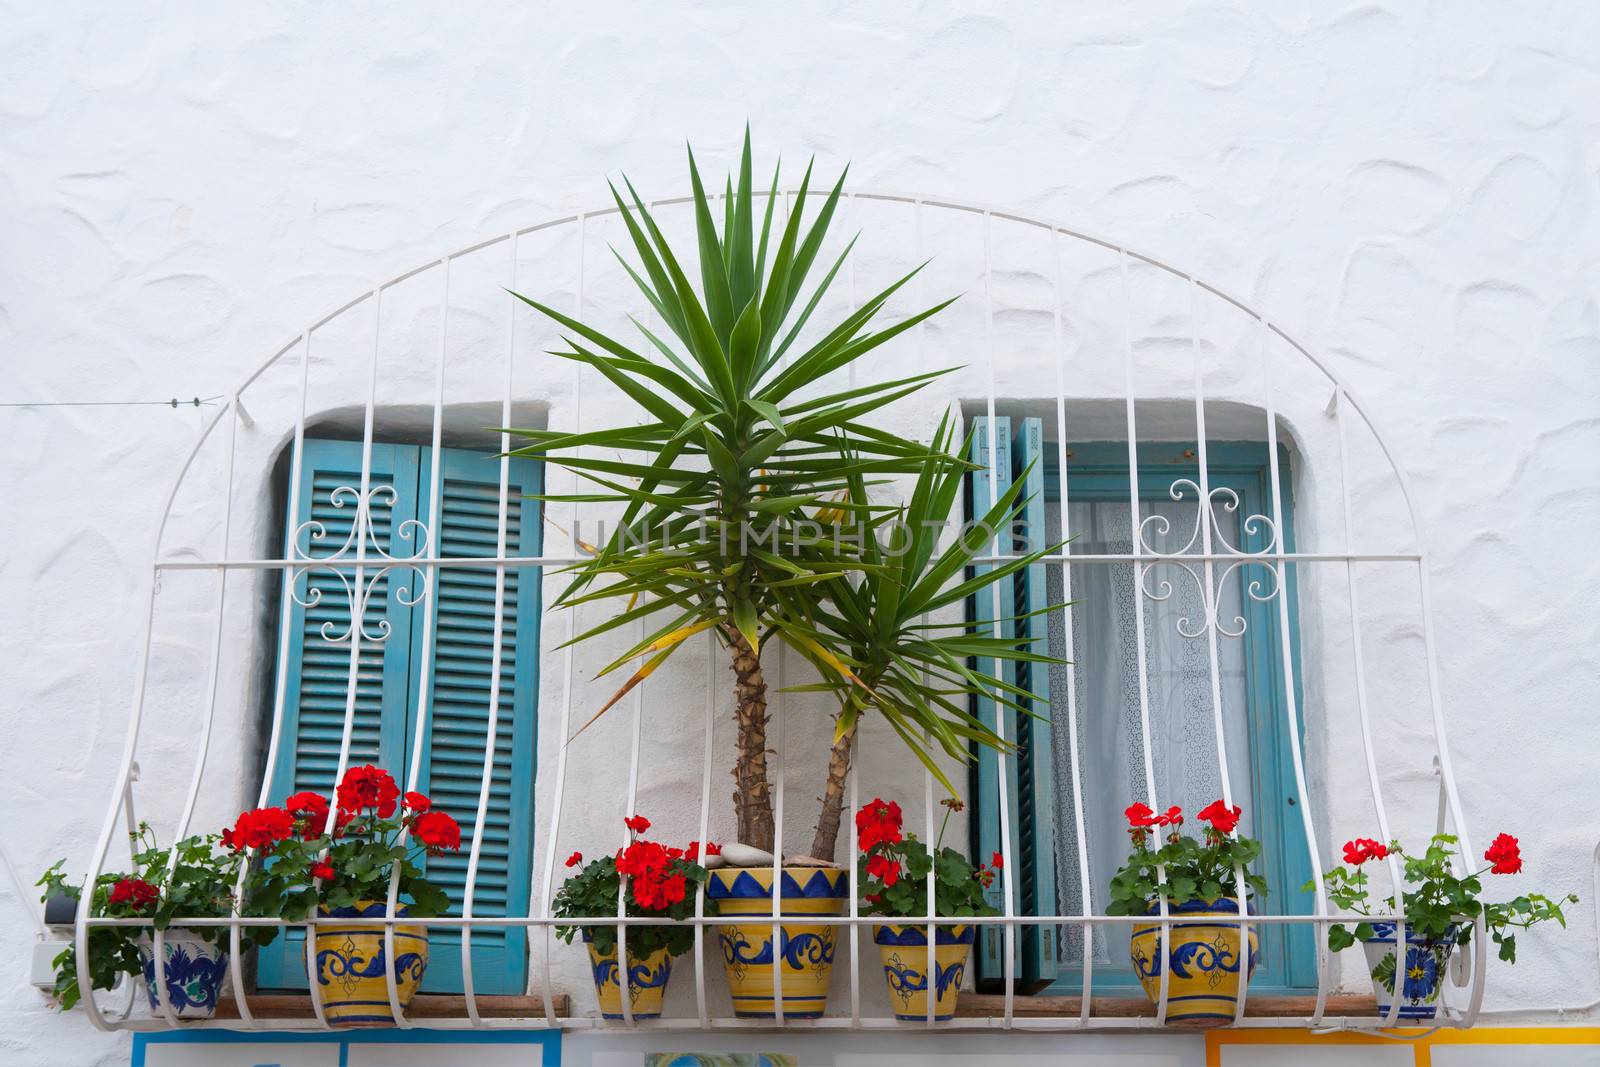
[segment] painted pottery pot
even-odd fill
[[[629,950],[627,975],[629,1007],[634,1020],[660,1018],[666,987],[671,975],[672,959],[667,947],[663,946],[643,957]],[[615,942],[608,952],[602,953],[596,949],[589,932],[585,930],[582,937],[588,948],[599,1007],[604,1019],[623,1020],[622,1001],[622,977]]]
[[[1456,927],[1444,938],[1423,937],[1408,928],[1406,932],[1405,970],[1401,975],[1399,991],[1400,1005],[1397,1018],[1402,1021],[1422,1021],[1435,1019],[1445,973],[1456,942]],[[1397,956],[1396,924],[1389,922],[1373,922],[1374,936],[1364,940],[1363,944],[1380,1016],[1387,1017],[1393,1002]]]
[[[719,926],[719,940],[736,1016],[744,1018],[775,1018],[777,978],[781,976],[782,1008],[786,1018],[821,1018],[826,1007],[838,927],[825,921],[844,912],[849,892],[848,872],[842,868],[790,867],[781,869],[781,941],[775,954],[773,942],[771,867],[743,868],[724,867],[711,871],[706,895],[717,904],[719,916],[736,920]]]
[[[929,981],[926,926],[885,924],[874,927],[874,940],[880,951],[892,1009],[899,1020],[925,1021],[927,1017]],[[937,926],[934,950],[934,1020],[947,1021],[953,1018],[963,975],[977,932],[974,925]]]
[[[215,1012],[229,961],[227,951],[185,930],[175,928],[165,932],[163,939],[164,977],[169,1004],[179,1019],[209,1019]],[[142,964],[145,984],[152,1013],[159,1013],[159,1005],[153,939],[143,935],[138,941],[137,950]]]
[[[328,1023],[344,1026],[393,1024],[386,975],[393,969],[400,1008],[408,1007],[419,987],[428,962],[428,936],[426,926],[409,924],[394,926],[394,959],[392,968],[385,952],[384,927],[373,925],[339,925],[338,918],[379,917],[386,915],[386,902],[362,900],[354,907],[320,908],[315,940],[316,978]],[[407,915],[408,909],[404,905],[397,907],[397,915]]]
[[[1224,897],[1214,901],[1190,900],[1168,906],[1171,918],[1165,965],[1169,972],[1166,1023],[1202,1028],[1232,1023],[1241,986],[1255,969],[1260,948],[1255,927],[1249,929],[1248,963],[1242,975],[1238,900]],[[1141,985],[1152,1002],[1158,1002],[1163,965],[1160,926],[1139,924],[1132,927],[1130,954]],[[1152,906],[1147,914],[1158,915],[1158,907]],[[1236,921],[1218,921],[1230,917]]]

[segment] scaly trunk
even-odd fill
[[[853,743],[860,720],[858,716],[836,741],[830,750],[827,778],[820,815],[810,853],[812,857],[832,861],[834,857],[845,795],[845,787],[853,753]]]
[[[737,759],[733,774],[736,781],[734,801],[739,842],[770,852],[774,846],[774,818],[768,779],[765,736],[767,687],[758,655],[739,631],[731,625],[728,629],[735,681],[737,738]]]

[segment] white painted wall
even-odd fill
[[[307,6],[147,16],[132,10],[15,5],[0,24],[0,106],[6,239],[0,242],[0,402],[159,399],[222,394],[314,317],[383,278],[480,237],[604,201],[602,177],[622,170],[656,196],[683,190],[682,140],[694,141],[708,170],[726,165],[749,117],[763,158],[817,155],[826,173],[851,160],[852,184],[993,202],[1104,232],[1187,266],[1258,305],[1352,383],[1414,481],[1435,567],[1435,622],[1459,783],[1476,834],[1519,832],[1539,886],[1590,895],[1596,770],[1588,703],[1595,679],[1594,563],[1578,557],[1600,516],[1600,307],[1596,307],[1600,80],[1588,49],[1600,17],[1580,6],[1235,5],[1039,11],[902,5],[767,14],[755,6],[473,9],[448,22],[428,7],[346,12]],[[25,880],[60,854],[81,865],[102,818],[134,681],[148,552],[172,476],[198,436],[192,409],[0,408],[12,457],[1,466],[0,721],[10,742],[0,749],[0,847]],[[170,821],[192,756],[194,699],[206,666],[207,590],[197,578],[164,588],[141,797]],[[1364,831],[1368,817],[1353,742],[1341,576],[1308,591],[1313,765],[1332,801],[1330,836]],[[1385,787],[1411,799],[1405,825],[1431,818],[1410,589],[1364,578],[1375,683],[1389,694]],[[1490,1008],[1549,1009],[1598,997],[1592,905],[1586,899],[1566,934],[1527,937],[1519,967],[1491,971]],[[80,1017],[56,1018],[17,966],[0,973],[0,1060],[25,1064],[125,1061],[127,1040],[97,1036]],[[230,614],[221,713],[203,820],[221,821],[243,803],[251,665],[263,651],[252,618]],[[1002,397],[1043,393],[1039,312],[1049,301],[1018,242],[999,302],[1011,310]],[[505,315],[489,267],[452,299],[481,305],[452,354],[452,404],[484,399]],[[648,769],[639,807],[688,837],[698,801],[672,760],[699,756],[673,717],[652,715],[645,726],[661,765]],[[241,437],[234,548],[266,544],[266,463],[282,440],[270,420],[282,384],[264,380],[264,429]],[[1318,394],[1286,416],[1306,451],[1304,538],[1334,545],[1340,530]],[[398,404],[429,381],[436,323],[396,302],[387,348]],[[1113,328],[1088,264],[1067,295],[1082,396],[1105,395],[1091,371]],[[1251,375],[1230,376],[1243,336],[1219,314],[1208,358],[1219,394],[1256,403]],[[200,506],[219,486],[203,472],[179,499],[171,546],[202,546],[217,530]],[[903,222],[880,214],[864,245],[864,280],[913,258]],[[1357,466],[1367,538],[1399,539],[1381,467]],[[1161,337],[1183,327],[1170,300],[1145,306],[1150,397],[1183,395],[1160,374]],[[570,290],[572,245],[525,243],[520,279]],[[0,884],[4,957],[22,961],[33,940],[31,904]],[[334,348],[317,368],[317,411],[345,406],[357,367]],[[947,234],[928,294],[964,287],[973,246]],[[976,305],[968,299],[932,339],[931,360],[976,343]],[[652,693],[652,707],[700,706],[699,673],[689,663]],[[616,811],[588,810],[561,838],[587,850],[611,843]],[[530,371],[518,396],[570,419],[565,385]],[[869,753],[866,772],[919,797],[886,748]],[[788,835],[807,831],[810,784],[791,790]],[[621,719],[584,740],[594,756],[626,738]],[[609,315],[621,290],[597,284],[588,296]],[[586,384],[585,412],[622,417]],[[587,1004],[575,962],[557,978]],[[554,751],[541,751],[541,811]]]

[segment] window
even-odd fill
[[[448,891],[459,915],[482,778],[492,675],[495,568],[438,566],[431,595],[424,596],[421,573],[378,556],[494,557],[497,553],[500,464],[490,454],[454,449],[441,450],[439,529],[431,539],[420,531],[432,514],[431,448],[374,443],[370,471],[371,518],[365,578],[371,585],[362,617],[350,765],[374,763],[407,774],[423,681],[423,649],[431,646],[420,788],[463,824],[462,850],[426,861],[427,876]],[[506,568],[499,705],[493,772],[474,895],[474,915],[526,915],[530,894],[540,597],[539,568]],[[354,579],[353,549],[328,566],[302,569],[291,606],[283,667],[283,731],[270,788],[275,800],[304,789],[330,794],[339,759],[348,688],[351,612],[346,582]],[[363,466],[360,442],[307,440],[304,447],[297,511],[286,523],[291,558],[328,558],[350,540]],[[478,993],[522,994],[527,983],[526,939],[520,927],[478,929],[473,938],[474,987]],[[537,556],[541,548],[540,508],[541,468],[530,460],[512,459],[508,492],[507,555]],[[306,988],[304,932],[293,928],[260,954],[259,988]],[[459,929],[436,927],[424,991],[462,991]]]
[[[1069,747],[1068,668],[1052,667],[1045,678],[1030,678],[1025,668],[1008,679],[1042,697],[1041,718],[1009,711],[1007,735],[1019,741],[1018,757],[1006,762],[1014,839],[1016,908],[1023,914],[1104,913],[1110,878],[1127,853],[1123,808],[1146,797],[1135,612],[1143,611],[1146,690],[1157,796],[1162,805],[1179,804],[1190,814],[1221,794],[1214,724],[1210,650],[1201,590],[1187,572],[1173,564],[1148,566],[1142,595],[1130,561],[1071,565],[1072,608],[1017,621],[1015,637],[1072,663],[1084,829],[1091,901],[1084,901]],[[1236,802],[1246,809],[1242,832],[1262,839],[1271,910],[1310,914],[1313,898],[1300,890],[1310,873],[1294,782],[1285,706],[1282,633],[1267,567],[1247,564],[1230,572],[1217,565],[1216,653],[1229,771]],[[1126,556],[1133,552],[1127,443],[1069,444],[1067,477],[1071,556]],[[1056,442],[1044,442],[1040,418],[997,419],[995,436],[1002,490],[1010,479],[1027,477],[1027,508],[1017,550],[1032,550],[1062,539],[1062,479]],[[1138,499],[1146,551],[1201,553],[1200,543],[1184,548],[1199,516],[1196,490],[1172,496],[1175,481],[1200,479],[1195,445],[1161,443],[1138,446]],[[1267,445],[1257,442],[1207,442],[1209,488],[1238,494],[1238,507],[1212,509],[1222,535],[1244,553],[1268,550],[1272,529],[1247,518],[1272,513]],[[1018,969],[1028,990],[1070,993],[1080,990],[1085,939],[1081,925],[1019,929]],[[1261,954],[1252,992],[1292,992],[1315,988],[1315,955],[1310,928],[1262,927]],[[1004,619],[1066,600],[1062,565],[1041,563],[1002,588]],[[1099,926],[1093,936],[1094,990],[1136,990],[1124,926]],[[979,752],[972,783],[974,848],[985,857],[999,846],[995,756]],[[969,476],[969,501],[982,509],[990,491],[987,421],[979,419],[971,458],[985,468]],[[979,982],[997,983],[1003,971],[1003,940],[998,930],[987,930],[978,953]],[[1288,454],[1279,452],[1285,551],[1294,551]],[[1299,676],[1293,567],[1289,567],[1287,589],[1297,704]],[[969,618],[992,620],[993,603],[969,605]],[[994,703],[980,700],[975,712],[992,725]],[[1003,902],[999,881],[991,889],[996,907]]]

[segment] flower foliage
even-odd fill
[[[222,837],[235,847],[256,849],[260,873],[245,901],[245,915],[304,919],[319,903],[329,908],[352,907],[363,901],[387,901],[393,867],[399,864],[399,901],[412,916],[423,918],[440,915],[450,907],[446,893],[423,877],[423,859],[461,848],[461,829],[453,817],[436,809],[424,794],[408,792],[402,805],[400,789],[389,771],[369,765],[349,768],[335,790],[336,811],[325,796],[315,793],[295,793],[280,806],[245,812]]]
[[[583,863],[582,853],[574,851],[565,863],[568,868],[582,866],[565,881],[553,900],[553,915],[558,918],[598,917],[617,913],[623,878],[627,878],[626,916],[689,919],[695,914],[695,890],[707,880],[707,871],[696,862],[701,850],[699,842],[691,842],[687,848],[670,847],[638,836],[651,826],[647,819],[636,815],[624,820],[629,830],[629,843],[614,854]],[[674,957],[688,951],[693,945],[693,927],[681,925],[630,926],[627,945],[631,956],[645,956],[665,946]],[[617,926],[588,925],[557,926],[557,935],[568,944],[580,929],[603,955],[614,950],[617,940]],[[704,851],[709,855],[720,854],[720,847],[707,842]]]
[[[994,854],[992,867],[976,868],[962,853],[942,845],[943,828],[932,852],[914,835],[904,833],[902,814],[898,804],[875,798],[855,813],[859,856],[857,876],[866,904],[863,914],[889,916],[926,915],[929,876],[933,877],[935,914],[941,917],[967,917],[1000,913],[984,899],[984,890],[991,885],[1001,865],[1000,853]]]
[[[1243,810],[1218,800],[1197,812],[1196,821],[1205,824],[1198,839],[1182,834],[1183,812],[1176,805],[1159,814],[1143,803],[1135,803],[1125,810],[1133,849],[1127,862],[1112,876],[1109,915],[1144,915],[1162,898],[1174,904],[1197,899],[1208,901],[1235,896],[1241,872],[1248,894],[1263,898],[1268,892],[1264,879],[1248,870],[1261,853],[1260,842],[1236,834]]]
[[[153,929],[168,930],[174,917],[226,917],[231,914],[241,857],[226,847],[217,835],[189,837],[177,845],[175,863],[172,850],[159,847],[148,825],[142,824],[132,837],[134,849],[131,871],[102,873],[96,881],[90,906],[94,915],[118,918],[148,918]],[[121,975],[137,976],[143,972],[137,946],[148,930],[139,926],[96,927],[89,929],[89,972],[94,989],[112,989]],[[70,945],[53,959],[56,977],[55,995],[62,1008],[69,1009],[81,998],[75,947]],[[43,889],[42,900],[61,894],[81,903],[81,888],[61,871],[64,861],[58,861],[35,883]],[[253,927],[241,932],[247,943],[265,944],[276,934],[271,928]],[[226,927],[189,927],[190,932],[214,943],[227,935]]]
[[[1483,855],[1487,866],[1459,875],[1453,859],[1459,840],[1452,835],[1436,834],[1422,855],[1407,854],[1397,840],[1386,845],[1370,839],[1353,839],[1344,846],[1344,860],[1350,867],[1334,867],[1323,878],[1331,902],[1339,909],[1362,915],[1373,915],[1370,879],[1361,866],[1368,861],[1397,856],[1403,859],[1404,916],[1408,931],[1436,941],[1451,938],[1463,946],[1470,941],[1474,922],[1480,915],[1501,959],[1515,963],[1516,947],[1514,929],[1526,929],[1541,922],[1554,921],[1565,927],[1562,903],[1577,903],[1578,897],[1570,894],[1558,901],[1539,894],[1524,895],[1505,902],[1482,902],[1481,874],[1520,874],[1523,865],[1518,840],[1501,832]],[[1329,947],[1336,951],[1373,936],[1372,924],[1363,921],[1352,928],[1336,923],[1329,930]],[[1393,913],[1396,907],[1393,895],[1381,900],[1382,910]],[[1314,879],[1303,888],[1314,889]]]

